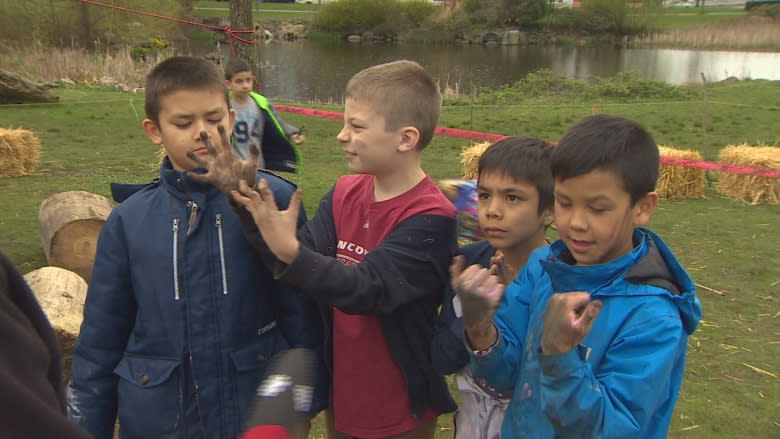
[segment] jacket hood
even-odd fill
[[[702,312],[700,303],[695,294],[695,284],[663,240],[651,231],[643,228],[636,228],[633,235],[634,247],[632,251],[617,259],[603,264],[588,266],[580,266],[569,263],[572,259],[571,254],[560,239],[551,245],[550,254],[546,260],[541,261],[543,268],[550,276],[554,292],[579,291],[587,291],[595,298],[639,295],[648,296],[655,295],[668,296],[678,308],[685,330],[689,334],[695,330],[701,317]],[[643,287],[638,289],[628,290],[619,286],[622,280]]]

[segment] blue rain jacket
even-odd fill
[[[240,223],[228,201],[215,187],[194,182],[172,168],[167,159],[161,167],[161,179],[145,186],[115,207],[102,229],[84,311],[84,318],[73,356],[72,375],[67,401],[69,417],[99,439],[111,439],[118,416],[121,438],[237,438],[265,368],[274,354],[289,347],[315,347],[321,354],[322,326],[315,303],[278,283],[243,236]],[[295,186],[270,173],[262,172],[282,209],[287,205]],[[328,400],[321,393],[311,409],[316,413]],[[127,197],[126,186],[116,187],[115,197]],[[300,222],[306,221],[303,209]]]
[[[683,378],[688,337],[696,328],[701,317],[701,306],[695,295],[695,285],[664,242],[649,230],[637,228],[633,236],[635,247],[629,254],[608,263],[594,266],[577,266],[561,261],[572,258],[561,241],[533,252],[526,267],[506,291],[494,320],[500,334],[496,346],[485,356],[471,356],[474,374],[482,377],[499,390],[513,389],[514,393],[503,424],[502,438],[665,438]],[[603,302],[603,308],[580,346],[563,355],[547,356],[541,354],[541,338],[545,307],[552,294],[569,291],[585,291]]]

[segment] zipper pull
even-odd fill
[[[197,218],[199,207],[194,201],[189,201],[188,203],[191,207],[191,211],[190,216],[188,222],[188,229],[191,229]]]

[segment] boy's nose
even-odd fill
[[[501,215],[501,209],[500,202],[493,196],[488,203],[487,208],[487,215],[492,218],[499,218]]]
[[[582,231],[587,229],[587,221],[584,212],[582,212],[578,209],[573,209],[569,221],[569,227],[573,229]]]
[[[337,135],[337,140],[340,142],[346,142],[348,141],[348,137],[346,127],[343,127]]]

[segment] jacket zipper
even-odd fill
[[[197,218],[198,213],[199,211],[199,207],[196,202],[192,201],[188,201],[188,205],[190,206],[191,210],[188,222],[188,228],[187,235],[189,235],[193,229],[193,226]]]
[[[222,280],[223,294],[227,295],[228,293],[227,277],[226,268],[224,246],[223,232],[222,225],[222,214],[217,212],[216,219],[216,224],[218,236],[219,246],[219,251],[221,267]]]
[[[175,217],[172,222],[173,240],[173,276],[174,286],[175,300],[180,300],[180,292],[178,274],[178,250],[177,245],[178,239],[179,219]]]

